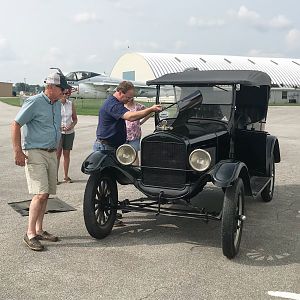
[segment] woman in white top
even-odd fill
[[[65,90],[65,91],[61,100],[61,114],[62,118],[61,123],[61,133],[62,135],[60,144],[57,152],[58,168],[59,170],[60,158],[63,152],[64,163],[63,161],[64,173],[64,178],[63,182],[67,183],[71,183],[72,181],[68,174],[70,162],[70,152],[72,149],[75,135],[74,128],[77,123],[77,115],[75,107],[73,103],[68,99],[71,94],[71,90]],[[58,178],[57,183],[59,184]]]

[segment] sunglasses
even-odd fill
[[[63,93],[63,95],[69,96],[71,94],[69,93]]]

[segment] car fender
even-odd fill
[[[213,184],[219,187],[225,188],[233,185],[238,178],[242,178],[244,185],[246,195],[252,195],[250,183],[250,179],[247,166],[243,162],[230,160],[220,161],[210,172]]]
[[[100,151],[96,151],[90,154],[83,162],[81,167],[81,171],[86,174],[90,174],[106,172],[112,177],[116,179],[120,184],[130,184],[135,182],[137,178],[141,178],[140,170],[131,166],[123,166],[118,163],[114,154],[112,151],[104,150]]]
[[[268,161],[272,154],[273,152],[274,156],[275,163],[279,163],[281,160],[280,151],[279,142],[276,136],[268,135],[267,138],[266,146],[267,160],[267,165],[269,165],[269,161]]]
[[[81,169],[82,172],[86,174],[91,174],[93,173],[102,171],[105,167],[115,165],[115,160],[112,156],[112,155],[111,151],[97,151],[93,152],[86,158],[82,164]]]

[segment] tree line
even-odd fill
[[[30,85],[23,82],[20,82],[13,85],[13,93],[18,94],[22,91],[29,94],[33,94],[40,93],[42,90],[43,92],[43,86],[37,85]]]

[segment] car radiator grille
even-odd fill
[[[141,156],[142,170],[142,178],[143,184],[153,186],[175,188],[182,188],[186,182],[186,157],[187,153],[185,144],[175,140],[162,141],[148,140],[142,142]]]

